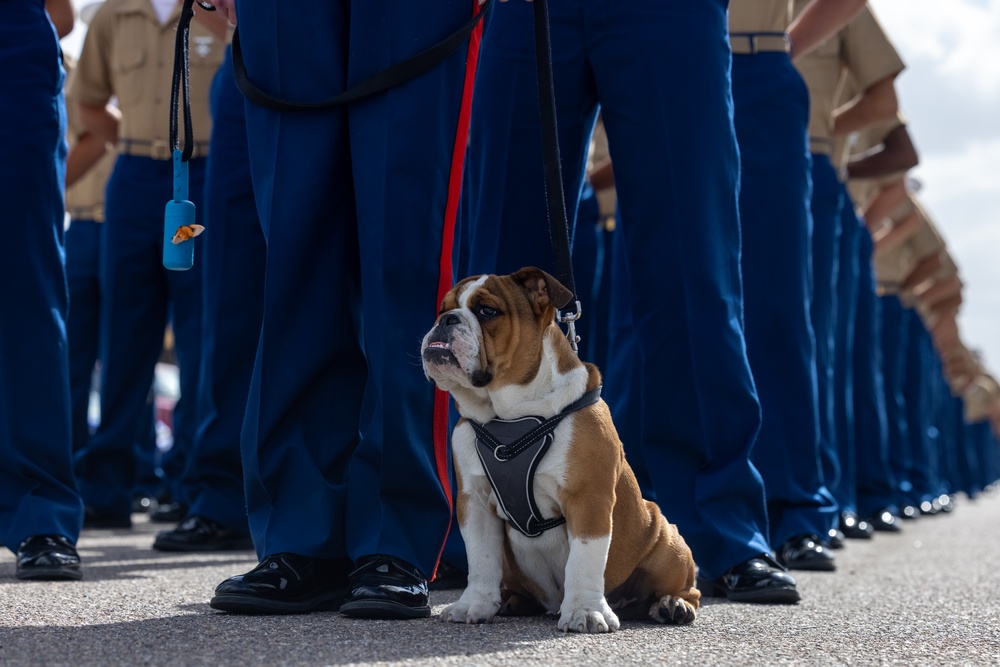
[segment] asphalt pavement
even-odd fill
[[[234,616],[212,610],[207,604],[215,585],[226,577],[250,570],[257,562],[252,552],[169,554],[151,550],[154,533],[165,526],[152,524],[139,515],[132,530],[86,530],[78,544],[85,565],[82,582],[25,582],[14,579],[14,558],[5,548],[0,556],[0,666],[208,665],[408,665],[578,666],[583,665],[927,665],[1000,665],[1000,497],[984,497],[971,501],[960,495],[953,513],[907,521],[901,534],[878,533],[871,541],[851,540],[837,556],[838,570],[833,573],[795,572],[804,601],[794,606],[748,605],[706,599],[693,625],[677,628],[628,621],[614,634],[584,636],[558,632],[555,617],[505,618],[480,627],[443,623],[436,616],[460,591],[432,592],[433,617],[408,621],[354,620],[330,611],[299,616]]]

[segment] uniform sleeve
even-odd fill
[[[77,66],[73,83],[68,92],[76,102],[103,107],[114,94],[110,68],[111,38],[115,11],[105,3],[97,12],[88,29]]]
[[[845,30],[844,45],[844,62],[854,81],[858,90],[863,91],[887,76],[898,74],[905,68],[905,64],[867,4],[863,10],[849,25]]]

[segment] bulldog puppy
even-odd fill
[[[695,586],[696,569],[690,549],[654,503],[643,500],[605,402],[599,398],[601,376],[595,365],[579,360],[555,320],[556,304],[565,304],[573,295],[553,277],[537,268],[525,268],[510,276],[484,275],[461,280],[444,298],[437,322],[422,340],[422,361],[427,377],[452,395],[462,417],[453,432],[453,455],[458,483],[457,515],[469,560],[468,586],[458,601],[443,610],[442,621],[485,623],[496,615],[559,614],[558,627],[561,631],[606,632],[619,629],[619,619],[651,619],[659,623],[684,624],[694,621],[701,593]]]

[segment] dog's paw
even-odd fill
[[[692,623],[696,617],[695,607],[688,601],[678,597],[666,595],[650,607],[650,617],[655,621],[662,624],[681,625]]]
[[[579,606],[563,606],[557,626],[560,631],[588,633],[600,633],[613,632],[619,629],[620,625],[619,619],[602,598],[599,604],[590,604]]]
[[[500,607],[499,591],[496,596],[480,595],[470,595],[467,590],[458,601],[445,608],[440,615],[440,620],[444,622],[479,624],[491,621],[496,615]]]

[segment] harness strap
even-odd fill
[[[484,470],[508,523],[525,536],[534,537],[565,522],[562,516],[543,520],[534,497],[534,476],[538,465],[554,440],[553,432],[564,417],[598,401],[601,393],[601,387],[597,387],[567,407],[557,415],[545,420],[538,417],[527,417],[516,420],[492,420],[486,426],[469,420],[477,436],[476,450]],[[498,430],[502,438],[514,440],[506,445],[490,432],[488,426]],[[532,423],[537,425],[523,432]]]
[[[443,40],[407,59],[371,76],[332,98],[319,102],[299,102],[287,100],[270,94],[263,90],[252,81],[247,73],[241,50],[238,29],[234,33],[232,41],[232,53],[236,83],[242,94],[254,104],[277,111],[301,111],[333,108],[362,100],[388,90],[433,69],[459,47],[471,34],[491,7],[494,0],[486,0],[477,13],[463,26]]]

